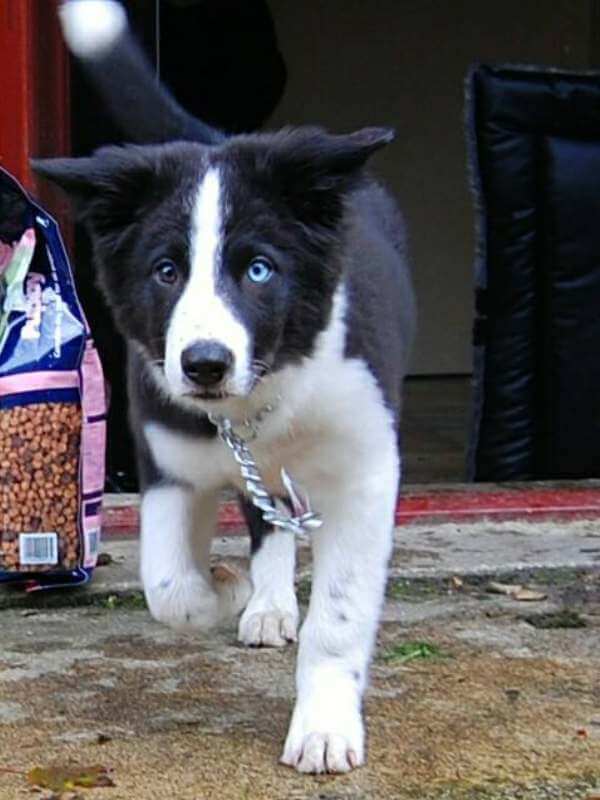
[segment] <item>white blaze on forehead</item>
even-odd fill
[[[167,332],[165,373],[172,390],[177,394],[186,390],[186,384],[181,368],[181,354],[192,343],[204,340],[214,340],[228,348],[234,355],[233,370],[224,387],[225,391],[235,394],[244,393],[249,387],[249,337],[246,328],[235,316],[225,297],[219,294],[218,277],[222,247],[223,229],[220,176],[217,169],[211,168],[202,179],[192,213],[190,239],[190,273],[186,286],[174,309]]]

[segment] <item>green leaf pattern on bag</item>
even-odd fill
[[[14,312],[26,312],[26,300],[24,288],[25,280],[32,260],[36,242],[34,228],[29,228],[24,231],[19,242],[12,246],[3,244],[0,253],[0,351],[10,330],[8,323],[10,314]],[[13,252],[9,255],[9,249]]]

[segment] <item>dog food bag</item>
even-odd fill
[[[30,589],[81,583],[89,579],[96,563],[99,545],[101,504],[104,480],[106,409],[104,383],[100,362],[74,288],[73,278],[56,222],[24,192],[20,185],[5,171],[0,169],[0,581],[21,581]]]

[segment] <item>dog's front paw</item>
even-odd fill
[[[362,720],[359,712],[342,711],[338,709],[324,713],[314,705],[312,711],[304,711],[300,702],[295,708],[280,763],[288,765],[303,773],[343,773],[364,764],[364,733]]]
[[[150,612],[156,620],[180,632],[204,631],[213,627],[220,620],[219,597],[211,585],[198,573],[189,573],[175,578],[162,578],[155,584],[145,587],[145,595]]]
[[[333,733],[326,733],[312,732],[293,744],[286,744],[282,758],[281,763],[295,768],[298,772],[315,774],[324,773],[344,773],[363,764],[363,756],[358,754],[356,748],[347,736]]]
[[[259,593],[253,595],[240,620],[238,631],[238,640],[248,646],[282,647],[289,643],[296,641],[299,615],[297,602],[293,590],[288,596],[275,599]]]
[[[238,640],[248,646],[282,647],[289,643],[296,641],[298,621],[297,615],[274,610],[254,613],[243,613],[238,630]]]

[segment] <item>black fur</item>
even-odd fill
[[[405,372],[413,319],[412,295],[405,264],[403,230],[397,209],[387,194],[364,173],[363,166],[369,155],[391,139],[390,130],[369,129],[345,136],[332,136],[317,128],[297,128],[276,133],[235,137],[215,146],[181,142],[165,145],[103,148],[90,158],[35,161],[34,168],[69,191],[92,239],[99,283],[130,347],[129,378],[133,425],[137,430],[141,420],[156,419],[172,427],[195,435],[214,436],[214,430],[202,413],[192,413],[158,391],[147,365],[162,362],[168,322],[189,273],[189,235],[193,205],[199,184],[208,167],[218,167],[223,185],[224,242],[219,275],[220,290],[253,337],[253,358],[261,360],[272,372],[311,355],[318,334],[328,325],[334,291],[343,278],[349,295],[346,356],[365,360],[381,387],[388,406],[399,414],[401,380]],[[244,269],[255,254],[266,254],[277,266],[277,277],[258,290],[244,278]],[[176,262],[181,274],[177,288],[166,289],[154,279],[154,266],[166,257]],[[140,442],[141,486],[157,478]]]
[[[126,142],[161,143],[177,140],[187,140],[210,144],[218,143],[226,137],[222,132],[187,113],[163,85],[159,84],[147,59],[136,41],[127,28],[108,51],[83,59],[81,63],[90,80],[92,86],[97,90],[113,120],[120,129]]]
[[[223,192],[221,211],[225,226],[217,288],[252,336],[254,358],[262,370],[275,371],[310,356],[319,333],[328,325],[335,290],[343,279],[348,300],[345,357],[364,360],[379,384],[385,401],[398,421],[402,379],[406,371],[414,321],[414,305],[406,261],[403,225],[393,200],[363,170],[368,157],[394,138],[389,129],[367,128],[348,135],[334,136],[318,128],[289,128],[276,133],[237,136],[227,139],[221,132],[188,115],[156,81],[139,49],[127,31],[103,57],[86,60],[84,65],[116,121],[131,140],[168,144],[102,148],[89,158],[33,161],[35,171],[61,185],[74,200],[77,214],[91,235],[98,283],[128,344],[128,377],[131,424],[136,442],[141,489],[165,480],[152,459],[141,428],[150,419],[193,436],[215,437],[216,431],[203,412],[190,410],[159,389],[151,367],[162,364],[168,322],[189,274],[191,215],[200,182],[209,167],[218,168]],[[274,262],[277,276],[259,290],[244,277],[248,262],[259,253]],[[245,501],[241,503],[250,529],[253,552],[269,529],[256,510]],[[155,280],[154,267],[164,258],[174,261],[179,271],[179,284],[168,289]]]
[[[227,223],[220,280],[222,288],[244,323],[255,333],[255,356],[277,369],[310,354],[317,334],[327,324],[333,293],[345,268],[348,223],[361,212],[352,205],[367,198],[361,167],[369,154],[392,138],[388,130],[369,129],[347,136],[331,136],[318,129],[284,130],[276,134],[236,137],[212,149],[190,143],[143,147],[103,148],[90,159],[62,159],[34,162],[34,169],[62,185],[75,199],[79,216],[86,223],[93,241],[100,284],[125,337],[142,345],[151,359],[161,359],[168,320],[179,294],[165,291],[152,280],[152,268],[162,258],[172,258],[181,267],[183,287],[187,273],[190,220],[194,193],[207,167],[218,165],[223,177]],[[263,252],[276,263],[281,278],[258,292],[243,282],[243,272],[251,256]]]
[[[260,547],[263,539],[265,535],[273,533],[273,527],[264,522],[262,516],[262,512],[256,507],[246,498],[241,493],[238,497],[238,502],[242,511],[249,531],[251,546],[251,554],[256,553]]]
[[[235,461],[219,461],[227,452],[200,443],[217,433],[205,412],[208,407],[239,421],[268,401],[281,404],[271,417],[273,438],[256,439],[256,457],[273,472],[279,466],[277,454],[265,452],[283,439],[284,454],[302,471],[303,424],[309,423],[308,491],[322,480],[325,511],[336,531],[329,555],[320,555],[329,546],[317,539],[315,585],[306,637],[302,634],[298,703],[284,753],[284,763],[297,764],[299,742],[309,741],[314,688],[302,703],[304,662],[317,658],[316,676],[340,668],[356,685],[355,703],[344,687],[339,702],[352,702],[354,710],[333,718],[332,730],[340,740],[347,720],[351,727],[343,770],[362,761],[362,738],[358,710],[372,630],[366,622],[377,614],[383,583],[378,574],[389,554],[389,532],[398,466],[393,449],[393,428],[399,421],[401,381],[405,371],[415,317],[404,249],[404,229],[393,201],[364,171],[369,156],[393,139],[388,129],[369,128],[337,137],[318,128],[296,128],[268,134],[236,136],[221,142],[177,142],[160,146],[108,148],[88,159],[36,162],[36,168],[70,192],[92,238],[99,282],[129,347],[129,387],[142,490],[173,480],[191,489],[180,507],[189,518],[180,534],[190,535],[193,515],[206,512],[201,497],[207,490],[213,501],[222,481],[236,480]],[[354,458],[360,467],[367,450],[383,462],[390,476],[377,475],[385,488],[374,502],[376,520],[368,546],[376,547],[365,575],[359,551],[332,567],[332,557],[341,558],[349,491],[360,493]],[[208,391],[197,393],[198,372],[186,383],[182,355],[190,346],[221,338],[234,356],[233,377],[220,382],[227,399],[207,399]],[[172,586],[181,593],[155,602],[155,617],[177,623],[192,623],[186,592],[203,592],[204,582]],[[152,559],[150,582],[195,577],[196,548],[187,547],[171,568],[161,574]],[[253,554],[271,528],[247,499],[240,500],[250,531]],[[311,428],[306,399],[295,416],[292,391],[302,393],[301,380],[305,379],[313,407],[323,402],[322,427]],[[325,756],[328,729],[317,714],[315,729],[324,749],[307,762],[310,769],[329,769],[330,752]],[[263,571],[280,567],[285,574],[294,561],[286,545],[286,555],[253,571],[256,596],[260,598]],[[151,492],[144,507],[144,535],[162,514],[149,517],[162,495]],[[294,637],[296,606],[282,595],[293,589],[288,575],[281,597]],[[255,404],[246,400],[264,372],[279,373],[280,380],[265,381]],[[356,549],[363,528],[350,525],[348,545]],[[187,436],[179,440],[147,425],[151,421]],[[267,641],[266,634],[243,634],[243,618],[239,636],[249,642]],[[327,446],[314,466],[314,435]],[[362,402],[373,416],[373,426],[361,426]],[[338,468],[350,439],[349,469]],[[358,621],[368,636],[365,649],[357,637]],[[157,596],[154,588],[146,586],[150,609]],[[356,393],[347,404],[345,377]],[[249,621],[265,615],[248,605]],[[162,463],[171,464],[162,474],[150,452]],[[345,516],[328,507],[327,496]],[[272,474],[265,477],[268,486],[277,485]],[[275,597],[275,619],[281,610]],[[254,273],[258,258],[265,263]]]

